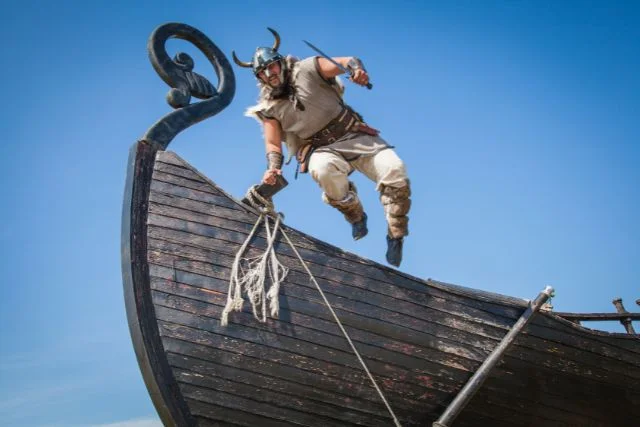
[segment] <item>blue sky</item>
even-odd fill
[[[150,125],[170,110],[163,99],[168,89],[147,62],[146,41],[154,27],[169,21],[185,22],[205,32],[228,56],[233,49],[246,61],[257,46],[273,42],[265,26],[276,28],[283,38],[281,51],[303,57],[312,54],[301,40],[306,38],[335,56],[356,55],[364,60],[374,84],[372,92],[348,83],[346,98],[394,146],[406,163],[414,190],[411,228],[402,269],[410,274],[530,299],[548,284],[556,287],[556,311],[612,312],[611,299],[622,296],[629,311],[640,311],[634,301],[640,297],[640,78],[640,8],[636,2],[439,1],[349,2],[202,2],[153,1],[38,2],[27,0],[3,4],[0,31],[3,43],[0,176],[5,197],[0,212],[4,293],[0,301],[0,418],[6,426],[43,427],[150,427],[160,425],[137,368],[126,321],[120,267],[120,218],[128,149]],[[265,164],[259,126],[242,113],[257,97],[252,73],[235,67],[238,88],[233,103],[219,115],[180,134],[170,148],[238,198],[261,177]],[[337,213],[321,202],[319,189],[307,175],[294,182],[291,164],[284,172],[292,185],[275,199],[288,224],[345,249],[380,262],[384,261],[384,219],[372,185],[360,176],[355,179],[370,217],[370,236],[352,243],[349,229]],[[169,52],[192,52],[198,72],[215,80],[210,65],[187,42],[168,42]],[[618,323],[604,327],[622,332]]]

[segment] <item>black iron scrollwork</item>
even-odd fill
[[[235,77],[229,62],[224,54],[208,37],[198,30],[188,25],[179,23],[168,23],[156,28],[150,37],[147,48],[152,65],[164,82],[171,87],[167,95],[167,101],[175,110],[155,123],[141,139],[164,151],[178,133],[192,125],[213,116],[229,105],[235,95]],[[204,54],[214,67],[219,83],[217,89],[202,75],[193,72],[194,62],[190,56],[182,52],[177,54],[172,61],[166,51],[165,44],[169,38],[178,38],[191,42]],[[190,105],[192,96],[204,100]]]

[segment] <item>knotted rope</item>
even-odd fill
[[[281,215],[275,214],[272,202],[264,198],[257,193],[254,186],[248,191],[247,198],[254,207],[258,207],[261,212],[249,235],[236,255],[232,266],[229,290],[227,302],[221,317],[221,324],[225,327],[228,323],[228,314],[233,311],[241,311],[244,301],[242,295],[244,290],[252,306],[254,318],[265,324],[267,316],[267,304],[271,316],[277,318],[279,313],[279,291],[280,285],[288,273],[288,269],[279,262],[273,247],[280,225]],[[267,247],[263,255],[247,258],[242,258],[260,223],[264,223],[267,239]],[[265,283],[268,272],[271,280],[271,285],[267,293]],[[275,222],[272,229],[269,221],[271,216],[275,216]]]
[[[333,317],[391,416],[396,427],[402,427],[398,419],[385,396],[353,342],[311,271],[293,243],[284,230],[279,228],[282,215],[275,212],[272,201],[263,198],[257,191],[255,186],[250,188],[245,198],[254,207],[260,210],[260,215],[249,235],[237,254],[232,267],[230,286],[227,304],[222,314],[221,322],[223,326],[228,324],[228,314],[232,311],[241,311],[243,300],[241,294],[244,286],[253,307],[254,317],[262,323],[266,323],[266,300],[270,305],[270,316],[277,318],[279,309],[278,295],[280,283],[288,273],[288,269],[277,260],[273,246],[278,230],[283,235],[317,289]],[[264,222],[267,236],[267,249],[262,256],[247,259],[248,271],[238,272],[242,264],[242,256],[261,222]],[[265,286],[266,270],[270,272],[272,284],[265,297]],[[269,216],[276,216],[273,231],[269,227]],[[262,309],[260,318],[257,314],[259,304]]]

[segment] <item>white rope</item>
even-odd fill
[[[379,395],[393,419],[394,422],[397,427],[402,427],[399,421],[390,405],[367,366],[341,322],[312,273],[292,242],[284,230],[282,230],[282,234],[285,238],[300,261],[302,265],[316,287],[325,303],[352,349]]]
[[[233,311],[241,311],[244,301],[242,295],[244,291],[247,295],[252,307],[254,317],[260,322],[265,323],[267,318],[267,304],[272,317],[278,317],[279,309],[279,300],[278,296],[280,285],[288,273],[288,269],[280,263],[276,256],[273,246],[279,229],[280,221],[280,215],[276,217],[273,229],[270,228],[268,211],[264,211],[260,215],[249,235],[237,253],[232,266],[227,303],[221,315],[221,325],[225,327],[228,323],[228,314]],[[262,221],[267,235],[267,248],[262,255],[243,259],[243,255]],[[264,291],[267,272],[271,279],[271,286],[268,292]]]
[[[232,268],[227,302],[221,317],[221,324],[225,327],[228,323],[228,316],[231,311],[240,311],[244,301],[242,297],[243,287],[252,305],[254,317],[262,323],[266,322],[266,307],[269,303],[271,317],[277,318],[279,310],[279,290],[280,284],[288,273],[288,269],[278,261],[273,246],[279,229],[281,214],[275,213],[272,201],[264,198],[257,193],[255,185],[247,193],[246,198],[250,204],[259,209],[261,213],[249,235],[236,255]],[[385,396],[353,342],[306,263],[284,230],[280,230],[313,282],[340,329],[390,414],[396,427],[402,427]],[[241,258],[261,222],[264,222],[267,239],[267,248],[263,255],[251,258]],[[265,282],[267,271],[270,276],[272,284],[269,291],[265,293]],[[272,231],[269,226],[269,215],[275,215],[276,220]],[[246,265],[246,269],[242,268],[243,260]]]

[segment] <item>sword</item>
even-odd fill
[[[344,67],[340,64],[327,55],[315,46],[309,42],[305,40],[302,41],[323,57],[335,65],[346,74],[351,75],[349,76],[353,77],[353,72],[350,70]],[[372,89],[372,84],[367,82],[366,86],[368,89]]]

